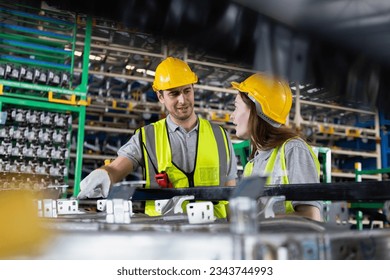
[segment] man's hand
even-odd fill
[[[106,170],[102,169],[97,169],[92,171],[89,175],[82,180],[80,184],[80,192],[77,197],[79,199],[92,198],[96,198],[100,197],[107,198],[111,182],[110,178]]]

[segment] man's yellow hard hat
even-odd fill
[[[156,69],[154,81],[152,86],[154,91],[165,90],[196,83],[198,79],[197,75],[191,70],[187,63],[177,58],[168,57],[159,64]]]

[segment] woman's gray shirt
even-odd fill
[[[319,183],[319,177],[315,163],[309,150],[306,143],[300,139],[292,139],[285,144],[285,157],[288,180],[290,184]],[[265,168],[273,150],[273,149],[264,151],[258,150],[252,160],[254,163],[252,175],[256,175],[265,176]],[[273,172],[271,175],[272,179],[269,185],[282,184],[282,179],[283,173],[281,168],[280,155],[280,151],[279,151],[275,161]],[[322,213],[323,202],[319,201],[291,201],[294,208],[298,205],[311,205],[317,207]]]

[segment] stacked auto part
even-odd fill
[[[3,111],[7,116],[5,122],[0,129],[0,169],[3,174],[1,188],[11,187],[22,188],[25,186],[28,188],[37,188],[36,184],[26,184],[28,179],[31,182],[41,182],[38,188],[42,188],[52,185],[62,185],[66,183],[68,179],[68,172],[70,137],[72,115],[55,112],[50,112],[26,109],[4,108]],[[16,183],[10,186],[5,182],[10,180]]]

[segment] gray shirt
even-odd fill
[[[168,132],[171,145],[172,155],[172,161],[184,171],[189,172],[193,171],[195,160],[197,141],[198,129],[199,123],[192,130],[188,132],[183,128],[175,124],[168,115],[166,119],[167,120]],[[120,156],[126,157],[133,161],[135,171],[140,166],[144,167],[143,157],[138,132],[133,135],[129,141],[119,149],[118,154]],[[229,161],[228,168],[227,181],[237,178],[237,161],[231,141],[229,137],[227,137],[231,156],[231,160]]]
[[[309,150],[304,141],[300,139],[292,139],[285,144],[285,159],[288,179],[290,184],[320,183],[315,163]],[[260,151],[257,151],[253,160],[254,163],[252,175],[256,175],[265,176],[265,168],[273,150]],[[282,179],[283,173],[281,169],[280,154],[279,150],[275,163],[270,184],[282,184]],[[294,208],[298,205],[312,205],[322,210],[323,205],[321,201],[291,201]]]

